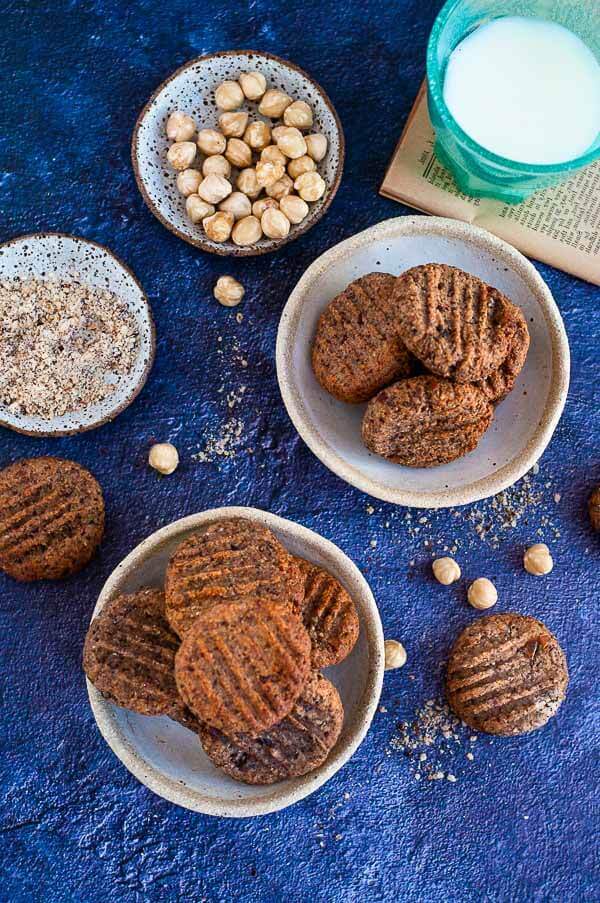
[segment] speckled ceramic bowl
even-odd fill
[[[386,220],[333,247],[310,266],[293,291],[282,314],[277,341],[277,372],[284,403],[298,432],[317,457],[338,476],[372,496],[401,505],[436,508],[463,505],[494,494],[514,483],[538,460],[550,440],[561,415],[567,397],[570,362],[569,346],[561,316],[548,288],[532,264],[509,245],[484,230],[449,219],[415,216]],[[444,263],[464,269],[497,287],[521,308],[529,325],[531,343],[526,363],[511,394],[496,408],[494,420],[475,451],[447,465],[427,469],[402,467],[369,452],[361,441],[361,422],[365,406],[339,403],[319,386],[311,367],[311,348],[319,316],[328,303],[353,280],[374,270],[398,274],[413,266],[430,262]]]
[[[184,65],[159,86],[143,109],[136,123],[132,140],[132,162],[138,186],[147,205],[160,222],[182,239],[206,251],[220,255],[249,256],[271,252],[308,231],[325,213],[334,198],[341,180],[344,161],[344,136],[339,118],[326,92],[300,68],[272,54],[243,50],[215,53],[200,57]],[[309,205],[311,211],[302,223],[292,226],[286,239],[274,240],[264,237],[252,246],[240,247],[231,242],[217,243],[207,239],[201,224],[193,224],[186,215],[185,201],[176,188],[176,174],[168,165],[166,157],[170,144],[165,133],[167,117],[176,110],[181,110],[193,116],[199,128],[218,127],[219,111],[214,101],[214,89],[224,80],[238,78],[242,72],[256,70],[263,72],[269,87],[281,88],[294,98],[306,100],[314,111],[314,124],[310,131],[322,132],[328,138],[328,153],[317,168],[327,184],[327,190],[322,199]],[[257,103],[246,102],[242,108],[251,114],[250,118],[273,122],[257,114]]]
[[[55,436],[68,435],[96,428],[113,419],[135,399],[145,383],[153,363],[155,350],[155,332],[150,306],[141,286],[131,270],[106,248],[91,241],[59,233],[39,233],[15,238],[0,245],[0,281],[7,280],[37,278],[56,278],[68,280],[78,280],[91,286],[110,290],[125,302],[135,318],[140,336],[139,351],[131,374],[120,381],[115,391],[100,403],[90,405],[75,412],[51,419],[16,414],[0,404],[0,425],[28,435],[37,436]]]
[[[376,710],[381,690],[384,665],[383,634],[376,603],[366,581],[352,561],[335,545],[307,528],[266,512],[247,507],[227,507],[189,516],[159,530],[134,549],[112,573],[103,588],[94,611],[94,617],[109,599],[122,592],[132,592],[143,586],[161,587],[169,558],[178,544],[201,525],[234,516],[250,518],[270,528],[291,552],[325,567],[343,584],[354,600],[360,619],[360,637],[348,659],[324,672],[339,690],[345,709],[344,725],[339,740],[325,763],[311,774],[264,787],[245,785],[235,781],[216,768],[204,753],[195,734],[167,718],[142,716],[108,702],[88,681],[90,701],[99,729],[116,755],[139,780],[160,796],[186,808],[212,815],[232,817],[247,817],[277,811],[307,796],[321,786],[347,762],[364,738]]]

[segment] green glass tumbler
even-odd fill
[[[449,111],[443,99],[443,86],[447,61],[454,48],[477,27],[502,16],[524,16],[541,18],[561,24],[579,36],[600,60],[600,0],[448,0],[437,17],[429,39],[427,57],[428,103],[430,117],[436,133],[435,151],[439,160],[453,175],[460,190],[467,195],[491,197],[510,203],[518,203],[537,190],[557,184],[600,157],[600,130],[595,142],[584,155],[561,164],[543,165],[525,164],[496,155],[473,140],[462,130]]]

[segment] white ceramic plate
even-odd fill
[[[372,496],[401,505],[436,508],[466,504],[495,494],[518,480],[540,457],[551,438],[565,404],[569,381],[570,353],[562,318],[547,286],[531,263],[512,247],[482,229],[449,219],[417,216],[386,220],[333,247],[309,266],[292,293],[281,316],[276,349],[278,379],[283,400],[296,429],[316,456],[338,476]],[[340,403],[319,386],[311,368],[311,347],[319,316],[328,303],[353,280],[377,269],[397,275],[413,266],[430,262],[445,263],[464,269],[498,288],[521,308],[529,325],[531,344],[526,363],[510,396],[497,407],[493,423],[474,452],[448,465],[428,469],[403,467],[370,453],[361,441],[361,421],[365,406]]]
[[[153,363],[155,350],[155,332],[151,311],[146,297],[134,274],[107,248],[88,240],[59,233],[40,233],[18,237],[0,245],[0,280],[40,278],[55,278],[80,281],[91,286],[110,290],[126,303],[135,318],[140,336],[139,351],[132,371],[126,379],[122,379],[114,392],[101,402],[63,416],[49,419],[37,416],[26,416],[14,413],[0,405],[0,425],[28,435],[43,436],[56,436],[72,434],[95,428],[113,419],[135,399],[145,383]]]
[[[324,215],[339,187],[344,164],[344,138],[341,124],[334,107],[324,90],[299,67],[271,54],[242,50],[234,50],[210,54],[191,61],[179,69],[158,87],[143,109],[137,121],[132,138],[132,162],[137,184],[148,207],[168,229],[184,240],[207,251],[221,255],[248,256],[273,251],[307,231]],[[310,211],[303,223],[292,225],[288,238],[281,240],[263,239],[250,247],[239,247],[232,242],[216,243],[206,237],[201,224],[193,224],[186,215],[185,200],[176,189],[176,174],[168,165],[166,158],[169,145],[165,130],[168,116],[176,110],[187,112],[195,119],[198,128],[218,128],[219,111],[214,101],[214,89],[224,80],[238,78],[241,73],[256,69],[264,74],[270,87],[282,88],[295,99],[305,99],[313,109],[314,124],[310,131],[320,132],[328,138],[328,152],[317,168],[327,184],[327,190],[322,199],[310,205]],[[272,123],[257,113],[257,103],[246,102],[242,108],[250,113],[250,120],[259,119]]]
[[[107,600],[123,592],[132,592],[144,586],[161,586],[168,560],[177,545],[191,532],[202,524],[234,516],[251,518],[270,528],[291,552],[323,566],[341,582],[354,600],[360,620],[360,637],[348,659],[324,672],[339,690],[345,710],[343,730],[335,747],[326,762],[311,774],[264,787],[244,785],[233,780],[217,769],[204,753],[196,735],[168,718],[138,715],[108,702],[87,682],[90,701],[100,731],[116,755],[139,780],[160,796],[181,806],[211,815],[237,817],[260,815],[279,810],[307,796],[321,786],[347,762],[364,738],[377,707],[382,685],[384,662],[382,627],[374,598],[366,581],[352,561],[335,545],[307,528],[266,512],[247,507],[228,507],[203,512],[177,521],[153,534],[130,553],[111,575],[102,589],[93,616],[99,612]]]

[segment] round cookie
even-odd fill
[[[165,618],[163,592],[155,589],[143,589],[131,594],[118,596],[106,603],[89,627],[84,645],[83,666],[88,679],[104,696],[119,705],[145,715],[167,715],[192,729],[197,728],[197,722],[181,700],[175,681],[175,655],[179,645],[179,639],[170,628]]]
[[[102,538],[104,529],[104,503],[101,488],[90,472],[73,461],[52,457],[39,457],[19,460],[0,471],[0,568],[12,577],[21,581],[56,579],[78,572],[93,556]]]
[[[503,736],[521,735],[541,727],[555,714],[564,699],[568,682],[567,662],[557,640],[544,624],[534,618],[513,613],[503,613],[483,617],[472,624],[461,633],[452,649],[447,667],[446,693],[449,704],[459,718],[474,729]]]
[[[465,455],[474,449],[492,421],[493,408],[481,389],[474,385],[455,383],[433,376],[420,376],[404,380],[383,390],[367,405],[362,424],[363,442],[369,450],[394,462],[413,467],[431,467],[447,463]]]
[[[510,347],[509,353],[498,369],[492,372],[487,378],[476,383],[492,403],[496,404],[503,400],[512,390],[516,380],[524,365],[529,347],[530,339],[527,323],[520,310],[515,308],[516,329]]]
[[[290,712],[303,689],[310,671],[310,639],[299,617],[290,607],[274,601],[253,599],[245,602],[233,601],[212,605],[198,617],[184,638],[175,660],[175,675],[179,691],[186,704],[202,722],[230,736],[242,733],[254,736],[270,728]]]
[[[296,610],[300,610],[303,594],[303,581],[292,557],[269,529],[253,521],[241,518],[216,521],[195,532],[179,545],[170,560],[165,577],[166,613],[172,627],[182,638],[200,614],[213,604],[229,599],[270,599],[291,605]]]
[[[443,264],[431,263],[411,268],[396,279],[393,297],[397,310],[399,335],[406,346],[432,373],[461,382],[474,382],[484,379],[500,367],[510,350],[518,319],[518,309],[501,292],[474,276],[459,269]]]
[[[400,378],[408,376],[411,371],[411,357],[399,336],[392,296],[396,278],[386,273],[371,273],[352,282],[344,291],[331,301],[320,317],[312,349],[312,365],[316,378],[322,387],[341,401],[357,403],[368,400],[383,387]]]
[[[312,667],[316,670],[334,665],[345,659],[355,645],[359,632],[359,624],[357,612],[351,597],[337,580],[325,570],[301,558],[295,558],[304,580],[304,601],[302,609],[302,620],[311,640],[312,650]]]
[[[302,693],[291,712],[270,730],[252,738],[245,735],[238,735],[233,739],[212,728],[200,726],[199,734],[203,748],[213,763],[234,779],[249,784],[264,785],[309,773],[323,764],[337,741],[342,728],[344,714],[341,699],[335,687],[316,671],[308,680]]]

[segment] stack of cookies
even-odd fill
[[[313,369],[319,384],[337,399],[351,403],[368,402],[362,424],[362,438],[368,449],[391,461],[414,467],[428,467],[449,463],[473,450],[491,423],[495,406],[509,394],[524,364],[529,345],[529,334],[524,315],[506,296],[478,278],[455,267],[432,263],[412,268],[397,277],[383,273],[371,273],[354,281],[328,305],[320,318],[312,350]]]
[[[164,590],[145,589],[109,601],[89,627],[84,650],[84,669],[90,681],[105,697],[140,714],[168,716],[196,732],[209,759],[234,779],[251,784],[267,784],[308,773],[323,764],[339,737],[344,715],[338,691],[319,671],[346,658],[358,638],[359,626],[355,605],[340,583],[322,568],[291,555],[269,529],[253,521],[237,518],[214,522],[188,536],[176,549],[167,568]]]

